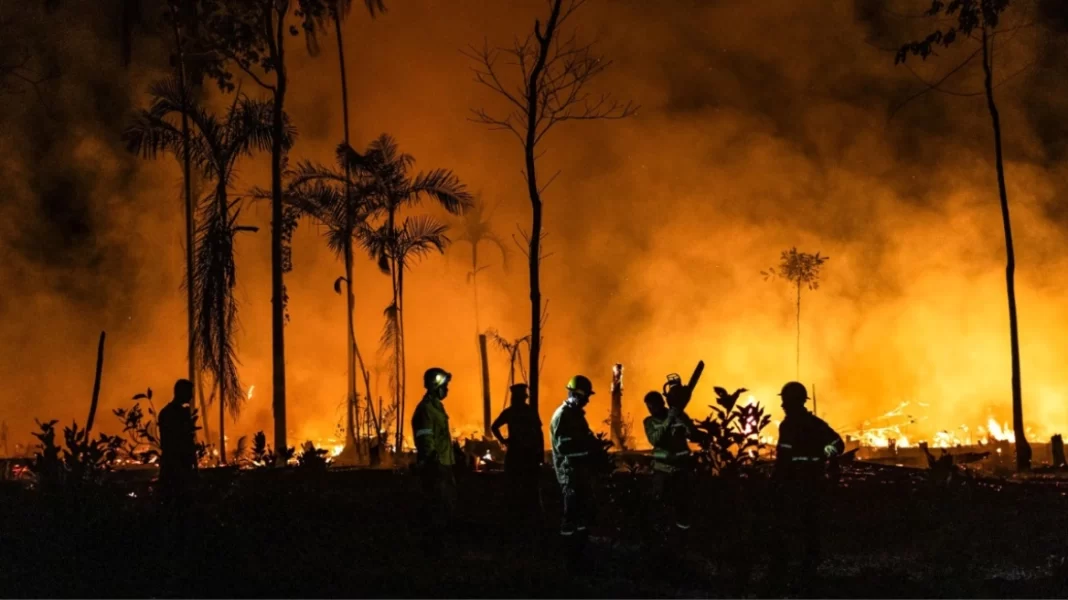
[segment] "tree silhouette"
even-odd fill
[[[198,169],[215,184],[213,191],[200,201],[200,224],[197,228],[194,271],[192,283],[196,307],[195,318],[199,362],[213,377],[220,409],[220,458],[225,463],[225,411],[237,418],[245,393],[238,378],[235,339],[237,324],[237,306],[233,291],[236,279],[234,259],[234,237],[238,232],[257,230],[238,224],[240,199],[230,200],[229,192],[234,180],[237,160],[258,150],[266,150],[272,146],[274,131],[272,108],[269,102],[255,101],[238,92],[221,120],[184,96],[179,82],[171,78],[156,83],[149,89],[154,101],[149,109],[140,111],[123,135],[129,150],[150,158],[165,151],[189,156]],[[193,128],[186,135],[171,122],[184,112]],[[285,122],[283,146],[288,147],[294,131]]]
[[[797,330],[796,355],[796,377],[800,378],[799,370],[800,356],[800,326],[801,304],[801,290],[804,285],[811,290],[818,290],[820,272],[822,265],[830,257],[821,256],[818,252],[814,254],[799,252],[795,247],[782,252],[779,266],[770,268],[766,271],[760,271],[766,280],[772,277],[777,277],[788,280],[796,286],[797,293],[796,300],[797,314],[796,318]]]
[[[422,258],[434,250],[443,253],[449,241],[446,235],[447,226],[428,216],[407,217],[400,226],[385,224],[377,228],[366,226],[360,237],[366,250],[379,261],[379,265],[388,264],[394,275],[394,296],[392,304],[385,311],[386,322],[381,339],[381,345],[389,354],[389,358],[395,365],[390,382],[394,393],[397,415],[396,446],[399,452],[403,441],[404,379],[406,375],[405,334],[403,315],[404,299],[404,272],[417,260]]]
[[[356,433],[359,429],[359,400],[355,385],[357,367],[364,382],[368,412],[376,431],[380,430],[380,419],[374,410],[370,385],[370,376],[357,343],[354,326],[355,298],[353,288],[354,245],[357,241],[357,236],[382,208],[375,202],[373,182],[365,173],[354,179],[344,164],[337,170],[303,161],[290,174],[286,197],[287,205],[301,215],[313,219],[324,227],[329,248],[344,261],[345,273],[335,281],[334,288],[339,294],[344,281],[347,300],[347,325],[346,342],[348,357],[348,377],[349,381],[346,447],[338,458],[345,457],[354,459],[357,448]],[[338,163],[344,162],[339,154]]]
[[[403,274],[413,258],[421,257],[433,247],[443,252],[447,242],[445,226],[429,218],[406,219],[402,225],[397,225],[397,214],[402,207],[417,206],[426,196],[434,199],[450,213],[461,214],[470,206],[472,199],[465,186],[451,170],[437,169],[410,177],[409,172],[415,161],[411,155],[400,153],[394,138],[384,133],[369,145],[364,155],[343,144],[338,156],[350,173],[369,177],[376,204],[384,214],[384,222],[377,226],[364,226],[359,236],[362,243],[378,263],[380,270],[391,275],[392,301],[385,311],[386,323],[381,340],[383,348],[388,350],[394,367],[390,381],[396,407],[397,426],[395,431],[397,451],[401,450],[404,430],[405,386],[405,335],[403,317]]]
[[[343,141],[346,146],[351,146],[348,92],[342,21],[351,11],[353,0],[299,0],[299,16],[303,18],[307,50],[311,56],[319,56],[318,34],[325,32],[332,23],[338,49],[339,71],[341,87],[341,101],[343,120]],[[342,215],[341,229],[350,235],[343,236],[344,244],[340,251],[345,260],[345,280],[349,337],[347,355],[348,373],[347,390],[349,406],[347,447],[336,459],[341,460],[349,458],[357,449],[355,431],[358,427],[358,400],[355,364],[358,359],[367,386],[368,376],[357,346],[352,322],[355,305],[352,277],[353,240],[351,235],[359,218],[356,212],[351,211]],[[351,196],[351,172],[344,165],[343,208],[356,210],[357,204]],[[364,5],[372,18],[386,10],[384,0],[364,0]]]
[[[453,239],[453,243],[466,242],[471,246],[471,269],[467,274],[467,281],[472,284],[475,316],[475,329],[477,335],[482,332],[480,320],[477,275],[489,266],[480,264],[478,250],[480,244],[486,243],[495,245],[501,253],[502,265],[507,269],[508,252],[500,237],[492,230],[492,219],[495,208],[488,210],[481,196],[475,196],[470,209],[465,212],[461,218],[456,220],[455,229],[459,232]]]
[[[491,48],[487,41],[481,49],[472,47],[465,54],[474,61],[475,81],[490,89],[507,102],[507,109],[498,113],[476,108],[472,119],[493,129],[511,132],[521,144],[524,154],[524,171],[532,212],[531,230],[524,233],[529,268],[531,332],[529,393],[531,405],[537,410],[539,403],[539,381],[542,328],[546,312],[542,301],[540,283],[540,264],[543,257],[542,194],[556,175],[541,183],[535,168],[539,145],[554,126],[565,121],[619,119],[634,115],[638,107],[631,103],[621,104],[606,94],[594,96],[587,89],[589,83],[611,64],[593,51],[593,44],[580,44],[574,34],[562,38],[560,29],[587,0],[549,0],[550,13],[543,30],[541,20],[535,20],[533,32],[522,38],[517,38],[511,47]],[[507,64],[515,68],[517,82],[508,80],[499,62],[502,55],[507,56]]]
[[[974,44],[974,49],[966,58],[935,81],[926,84],[924,89],[908,98],[906,102],[927,92],[934,90],[955,95],[981,95],[985,97],[993,131],[995,164],[1006,249],[1006,287],[1009,317],[1011,360],[1013,426],[1015,436],[1017,469],[1023,471],[1030,470],[1032,451],[1026,437],[1023,419],[1021,373],[1015,283],[1015,256],[1003,158],[1001,120],[994,93],[995,88],[1032,65],[1027,65],[995,84],[995,47],[1001,35],[1033,26],[1032,15],[1026,15],[1019,20],[1023,23],[1001,28],[1010,4],[1009,0],[932,0],[926,15],[941,22],[949,22],[948,26],[937,29],[920,40],[904,44],[896,53],[895,64],[906,64],[909,56],[917,56],[925,60],[940,48],[949,48],[957,44]],[[944,86],[948,80],[962,71],[977,58],[981,64],[983,76],[983,90],[974,94],[949,91]],[[1018,2],[1013,5],[1028,3]]]
[[[283,158],[286,151],[286,123],[284,108],[289,81],[286,65],[286,37],[299,35],[298,27],[286,24],[297,5],[290,0],[200,0],[200,12],[203,29],[202,39],[205,53],[210,54],[212,60],[206,62],[207,71],[224,91],[233,89],[233,72],[229,69],[235,67],[272,95],[271,197],[272,383],[275,448],[287,449],[285,353],[284,332],[287,298],[283,278],[285,264],[284,237],[287,226],[283,208]],[[285,465],[280,451],[279,465]]]

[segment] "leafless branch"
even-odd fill
[[[612,63],[594,52],[595,41],[580,43],[575,34],[559,35],[560,26],[588,0],[568,0],[561,9],[556,25],[556,33],[549,39],[542,33],[540,21],[536,23],[534,34],[524,38],[514,37],[510,47],[491,48],[486,41],[481,48],[473,46],[460,52],[472,60],[475,81],[503,98],[509,106],[506,111],[494,112],[481,108],[473,110],[471,120],[497,130],[509,131],[525,145],[527,141],[525,134],[532,112],[534,116],[534,143],[535,147],[557,123],[575,120],[607,120],[627,118],[635,114],[640,106],[632,102],[620,102],[607,93],[593,95],[587,90],[589,82],[605,71]],[[532,101],[530,95],[532,70],[542,50],[547,52],[544,63],[536,82],[537,93]],[[512,66],[517,84],[507,84],[501,65]]]
[[[539,194],[543,193],[559,175],[562,172],[559,170],[557,170],[542,187],[538,190]]]
[[[888,121],[892,120],[899,111],[914,100],[933,90],[941,91],[944,93],[951,93],[941,89],[939,87],[954,75],[962,70],[981,53],[982,47],[973,52],[964,60],[937,80],[933,82],[927,82],[920,79],[924,84],[924,88],[912,94],[893,108],[888,118]],[[909,67],[910,71],[919,78],[911,68]],[[965,95],[976,95],[974,94],[962,94]],[[960,94],[950,94],[953,95],[962,95]]]

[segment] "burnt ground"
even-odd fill
[[[649,478],[619,473],[600,490],[598,522],[586,549],[587,562],[578,575],[567,572],[566,549],[556,531],[559,508],[558,489],[547,472],[544,481],[545,528],[510,532],[503,500],[508,484],[500,473],[467,474],[459,480],[460,508],[454,541],[442,556],[427,558],[421,548],[419,482],[409,473],[341,470],[312,475],[297,470],[237,472],[216,469],[202,474],[198,496],[187,517],[184,542],[168,533],[147,482],[118,481],[87,493],[49,496],[11,484],[0,489],[0,597],[729,597],[741,594],[731,574],[735,565],[747,561],[746,547],[765,548],[761,484],[750,482],[729,485],[706,479],[693,487],[701,515],[683,541],[654,530],[652,538],[642,538],[642,523],[658,526],[656,517],[642,517],[637,499],[647,492]],[[854,468],[838,485],[828,505],[824,555],[819,577],[797,594],[830,597],[1066,597],[1068,498],[1054,482],[966,481],[939,487],[915,472]],[[762,565],[757,561],[749,595],[761,595]]]

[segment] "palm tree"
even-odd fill
[[[356,435],[359,428],[359,411],[356,387],[356,371],[357,365],[364,381],[370,419],[374,422],[376,432],[380,429],[373,407],[369,375],[356,340],[354,325],[355,300],[353,286],[354,241],[361,226],[365,224],[379,211],[369,179],[365,176],[354,182],[350,172],[342,167],[343,172],[304,162],[291,171],[286,197],[287,206],[299,215],[313,219],[325,227],[328,247],[344,260],[345,274],[335,281],[335,291],[341,293],[341,283],[345,282],[347,301],[347,327],[346,344],[348,355],[348,401],[346,446],[338,458],[354,459],[358,449]]]
[[[341,22],[351,11],[353,0],[300,0],[300,12],[304,19],[305,39],[309,54],[316,57],[319,53],[318,34],[326,31],[329,23],[333,23],[338,50],[344,141],[345,146],[350,146],[350,128],[347,75],[345,64],[344,43]],[[358,402],[356,376],[354,365],[358,359],[367,386],[368,376],[356,344],[352,319],[355,303],[352,288],[352,233],[359,216],[354,211],[344,214],[340,224],[342,230],[349,233],[340,252],[346,260],[346,280],[348,325],[350,339],[348,343],[348,363],[349,431],[353,432],[347,439],[347,446],[342,456],[356,449],[354,430],[358,417],[353,418]],[[342,167],[344,171],[344,207],[355,208],[351,192],[351,174],[347,164]],[[372,19],[378,14],[387,11],[383,0],[364,0],[364,4]]]
[[[366,153],[360,154],[345,144],[338,149],[339,158],[350,172],[365,174],[370,179],[376,203],[385,215],[385,222],[378,228],[366,228],[361,241],[376,259],[381,270],[391,275],[393,298],[385,313],[387,320],[382,339],[384,346],[390,348],[394,369],[390,380],[397,412],[396,449],[402,448],[403,435],[405,366],[404,361],[403,290],[403,268],[410,253],[424,255],[439,234],[444,241],[445,227],[431,220],[406,220],[401,227],[396,227],[397,214],[402,207],[416,205],[429,195],[451,214],[462,214],[470,206],[472,198],[465,186],[451,170],[437,169],[411,177],[409,171],[415,161],[411,155],[399,153],[396,142],[390,135],[384,134],[370,144]]]
[[[491,408],[488,359],[486,348],[486,337],[481,328],[477,277],[480,271],[488,267],[480,264],[478,251],[480,243],[487,242],[496,245],[501,253],[503,266],[507,268],[508,253],[502,241],[491,228],[491,221],[495,207],[487,212],[485,205],[480,196],[475,200],[471,209],[465,212],[458,225],[460,236],[454,241],[467,241],[471,247],[471,270],[467,275],[467,281],[472,284],[475,320],[476,344],[481,371],[483,406],[483,434],[488,440],[491,435]]]
[[[140,111],[123,135],[129,150],[151,158],[164,151],[187,153],[200,172],[215,183],[214,190],[200,200],[200,224],[197,229],[193,284],[196,307],[196,333],[199,363],[213,375],[220,412],[220,460],[225,463],[225,415],[227,410],[236,418],[245,394],[238,377],[234,338],[237,326],[236,301],[233,290],[235,284],[234,237],[239,231],[253,231],[257,228],[238,225],[240,199],[230,200],[229,193],[235,177],[235,168],[238,158],[270,149],[273,142],[272,103],[252,100],[239,91],[221,120],[183,94],[180,82],[170,78],[156,83],[149,90],[155,101],[149,109]],[[186,135],[171,121],[183,113],[195,129]],[[288,146],[294,134],[291,126],[286,122],[283,145]]]
[[[468,242],[471,247],[471,270],[467,275],[467,281],[472,284],[474,304],[476,335],[481,333],[477,277],[478,273],[489,266],[479,264],[478,244],[485,242],[497,246],[501,253],[503,266],[507,269],[508,252],[500,237],[493,231],[491,222],[496,206],[487,212],[485,202],[478,196],[473,200],[471,208],[464,213],[461,219],[457,219],[459,235],[455,237],[454,242]]]
[[[406,373],[405,364],[405,345],[403,315],[404,271],[433,250],[443,253],[449,242],[446,225],[428,216],[407,217],[399,227],[384,223],[376,229],[366,225],[359,237],[365,249],[378,260],[380,265],[389,265],[394,275],[394,296],[392,304],[385,311],[386,323],[381,340],[382,347],[388,350],[395,367],[391,375],[391,386],[394,391],[398,422],[395,446],[400,450],[403,439],[403,417],[404,405],[403,384]]]

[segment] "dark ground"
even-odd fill
[[[236,472],[216,469],[202,474],[198,498],[187,520],[185,543],[167,534],[147,483],[116,482],[90,494],[50,498],[11,483],[0,490],[0,597],[737,597],[731,565],[744,559],[747,540],[758,549],[769,544],[760,535],[760,486],[752,483],[725,488],[709,479],[694,487],[701,515],[680,547],[641,541],[639,524],[656,522],[640,517],[635,499],[649,486],[647,477],[618,474],[601,492],[600,513],[587,550],[588,572],[570,576],[564,564],[565,548],[556,532],[559,510],[558,489],[547,472],[543,489],[546,511],[544,532],[517,536],[503,528],[506,482],[500,473],[468,474],[460,479],[460,523],[453,548],[437,559],[426,559],[421,551],[418,481],[408,474],[379,471],[336,470],[315,476],[293,470]],[[824,563],[805,595],[830,597],[1066,597],[1065,568],[1068,499],[1057,485],[1030,482],[995,484],[972,481],[943,488],[903,471],[858,467],[845,476],[828,508]],[[762,566],[756,566],[751,595],[761,594]]]

